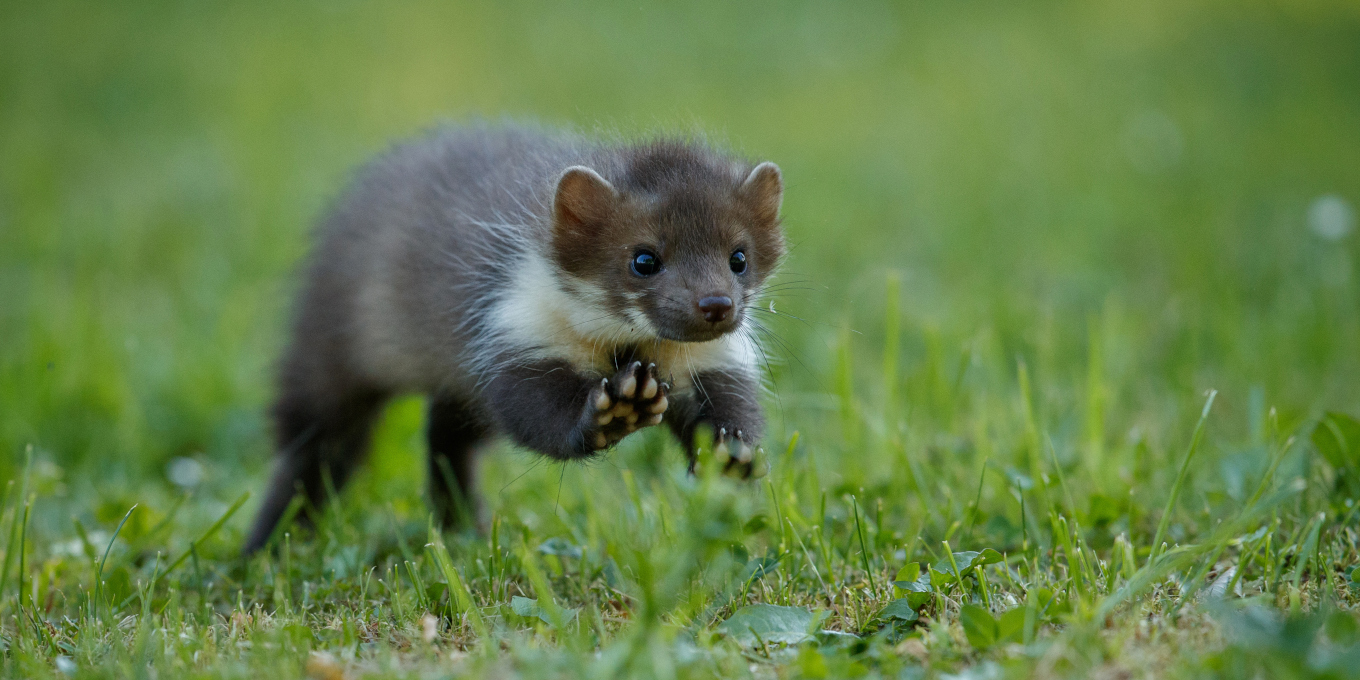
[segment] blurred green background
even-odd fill
[[[1207,387],[1222,390],[1214,427],[1232,441],[1260,442],[1266,403],[1294,423],[1326,408],[1355,411],[1360,393],[1360,299],[1357,295],[1355,207],[1360,200],[1360,5],[1352,1],[941,2],[589,4],[499,2],[81,3],[16,1],[0,4],[0,480],[14,475],[31,445],[41,492],[83,508],[101,498],[115,520],[129,501],[175,491],[166,466],[175,458],[193,459],[220,499],[260,485],[270,453],[264,410],[295,276],[313,220],[364,158],[437,122],[506,115],[591,130],[701,130],[745,153],[779,162],[787,175],[786,226],[794,246],[785,277],[811,286],[776,304],[810,322],[777,325],[774,437],[799,429],[827,455],[853,454],[855,409],[903,394],[924,443],[963,435],[959,383],[1013,394],[1018,360],[1033,374],[1039,417],[1064,460],[1105,444],[1154,454],[1181,447]],[[419,495],[418,404],[404,402],[380,440],[377,474]],[[901,278],[901,374],[879,379],[885,279]]]

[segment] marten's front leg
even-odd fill
[[[497,374],[488,384],[486,395],[500,428],[518,444],[557,459],[570,459],[584,457],[611,446],[638,429],[660,423],[668,407],[669,386],[659,380],[654,365],[635,362],[627,365],[610,378],[578,371],[562,360],[545,360],[524,364],[517,364]]]
[[[689,390],[674,395],[666,419],[686,449],[692,471],[696,461],[695,435],[700,427],[710,428],[713,436],[714,453],[725,473],[744,478],[762,476],[769,470],[760,443],[764,430],[764,416],[758,400],[759,381],[757,377],[743,370],[699,372]]]

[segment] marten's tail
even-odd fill
[[[243,553],[249,554],[265,546],[295,497],[300,495],[304,502],[300,519],[310,524],[329,495],[339,490],[365,456],[372,427],[388,394],[369,388],[349,388],[317,398],[318,390],[306,388],[308,381],[298,381],[290,370],[308,362],[286,362],[282,391],[272,409],[277,447],[277,461],[267,495],[243,547]],[[335,385],[334,376],[327,383]]]

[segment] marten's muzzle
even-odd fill
[[[696,304],[699,313],[705,321],[714,324],[719,324],[726,321],[733,315],[733,302],[730,297],[722,295],[720,296],[710,296],[699,299]]]

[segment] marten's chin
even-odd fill
[[[684,343],[700,343],[713,341],[735,332],[741,324],[735,323],[707,324],[707,327],[697,325],[677,328],[660,328],[658,334],[661,339]]]

